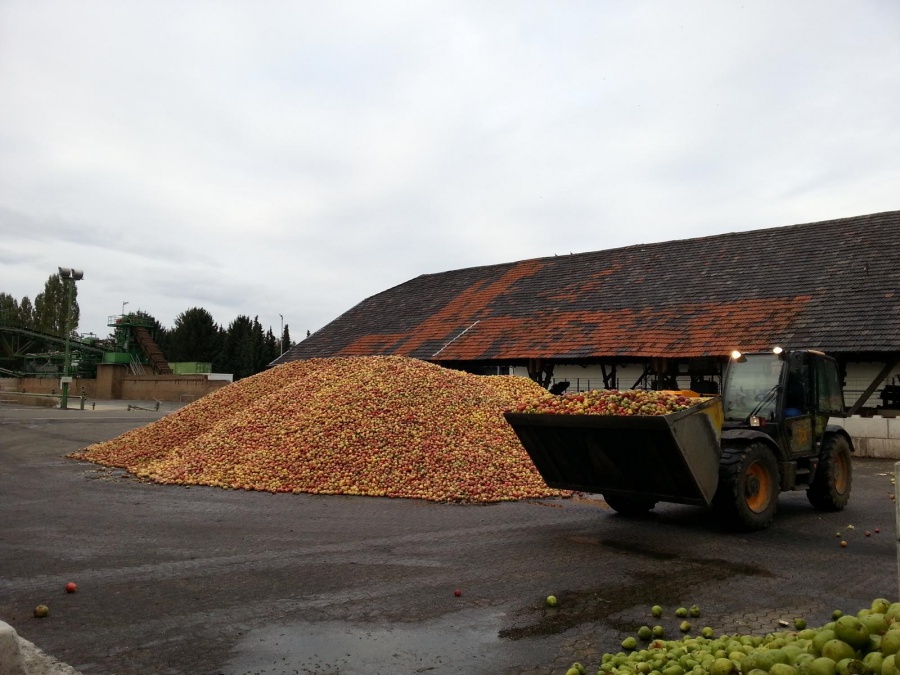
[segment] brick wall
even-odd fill
[[[120,400],[156,400],[170,402],[189,402],[229,384],[226,380],[208,380],[205,375],[153,376],[127,376],[120,379]],[[58,378],[0,378],[0,391],[11,391],[38,394],[58,394],[62,391]],[[110,400],[109,396],[98,397],[99,388],[95,379],[75,379],[69,386],[69,397],[83,395],[98,400]]]
[[[230,383],[226,381],[208,380],[205,375],[162,376],[133,376],[123,378],[121,382],[121,399],[126,400],[151,400],[185,402],[191,402]]]

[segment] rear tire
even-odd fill
[[[746,446],[728,447],[723,449],[719,470],[719,485],[713,500],[713,505],[720,518],[731,528],[751,531],[766,528],[771,524],[777,509],[778,496],[780,492],[780,478],[776,460],[771,448],[757,441]]]
[[[852,468],[850,447],[846,439],[841,434],[830,434],[824,441],[820,454],[819,461],[812,483],[807,491],[808,500],[817,510],[826,511],[840,511],[847,505],[850,495],[852,479]]]
[[[624,516],[639,516],[645,514],[654,508],[657,502],[651,498],[637,496],[603,495],[604,499],[609,506],[618,513]]]

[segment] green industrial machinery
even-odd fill
[[[56,378],[62,375],[64,369],[66,342],[64,335],[41,331],[11,318],[7,312],[0,312],[0,375],[16,377],[49,377]],[[69,340],[72,376],[83,378],[95,377],[97,364],[101,361],[108,347],[93,334],[82,336],[71,335]]]
[[[148,369],[157,374],[172,374],[173,372],[160,348],[153,338],[151,332],[155,325],[152,319],[138,313],[122,314],[108,317],[108,326],[114,329],[113,338],[114,348],[103,356],[103,363],[126,364],[139,374],[145,373]]]
[[[70,335],[68,342],[64,335],[41,331],[17,321],[4,312],[0,312],[0,376],[58,378],[63,375],[67,342],[71,361],[70,375],[79,378],[95,378],[98,364],[124,364],[135,374],[169,374],[173,372],[151,333],[155,326],[152,320],[138,313],[109,317],[108,325],[115,330],[109,339],[100,339],[95,335]]]

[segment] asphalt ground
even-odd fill
[[[705,508],[661,504],[647,518],[627,519],[608,510],[602,500],[589,497],[470,506],[364,497],[274,494],[146,483],[120,471],[64,458],[66,454],[159,418],[165,413],[98,406],[94,411],[0,408],[0,618],[38,647],[84,673],[339,674],[561,674],[576,659],[592,667],[643,624],[663,624],[669,637],[679,637],[675,607],[697,604],[702,609],[693,632],[707,625],[726,633],[765,634],[802,615],[813,625],[825,624],[834,609],[856,612],[877,596],[898,599],[893,460],[855,459],[851,503],[840,513],[814,512],[802,491],[782,495],[774,525],[765,531],[741,535],[722,530]],[[656,623],[648,612],[653,603],[665,607],[665,616]],[[34,606],[48,604],[50,617],[33,618]],[[556,609],[545,606],[549,593],[560,599]],[[79,585],[76,594],[64,592],[69,580]]]

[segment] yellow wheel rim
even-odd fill
[[[833,465],[833,482],[834,488],[837,493],[842,494],[847,490],[850,474],[849,458],[845,452],[839,452],[835,454]]]
[[[756,461],[749,466],[746,472],[744,483],[744,495],[748,508],[755,513],[759,513],[765,510],[769,504],[772,490],[772,477],[766,466],[762,462]]]

